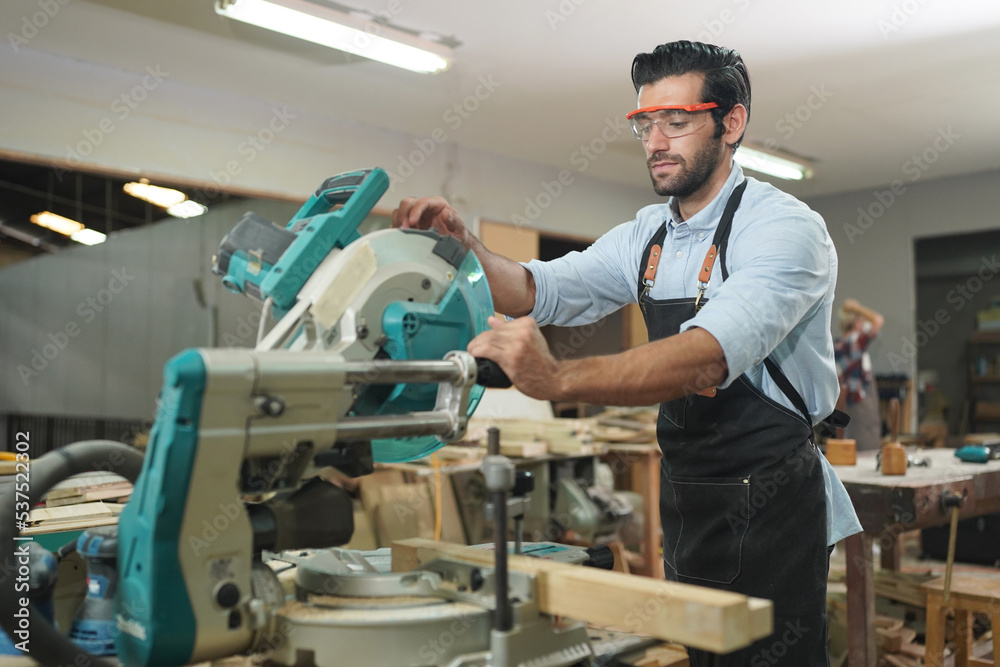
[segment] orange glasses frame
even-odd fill
[[[704,103],[692,105],[676,105],[654,106],[637,109],[626,114],[626,119],[630,119],[641,113],[646,113],[664,110],[682,110],[688,112],[693,112],[717,108],[719,105],[713,101],[708,103]]]

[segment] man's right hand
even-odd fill
[[[455,209],[442,197],[427,197],[423,198],[404,198],[400,203],[399,207],[392,212],[392,224],[394,228],[427,230],[432,229],[440,234],[454,236],[467,248],[471,248],[473,237]]]
[[[535,305],[535,285],[533,275],[517,262],[491,252],[470,231],[455,209],[442,196],[421,198],[406,198],[401,201],[399,207],[392,212],[392,224],[394,228],[408,229],[433,230],[439,234],[452,236],[459,240],[466,249],[475,253],[483,267],[491,290],[496,310],[513,316],[528,315]]]

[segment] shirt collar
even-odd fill
[[[739,164],[733,159],[729,176],[718,194],[707,206],[686,221],[682,220],[679,212],[676,197],[671,197],[668,202],[668,209],[670,213],[669,225],[673,228],[685,223],[690,230],[702,230],[715,229],[724,211],[729,198],[736,186],[745,179],[743,172]]]

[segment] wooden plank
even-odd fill
[[[86,495],[91,492],[108,492],[116,490],[125,491],[120,495],[128,495],[132,490],[132,484],[124,480],[117,480],[104,483],[91,483],[84,485],[52,488],[45,496],[46,501],[62,498],[80,495]],[[96,501],[104,498],[95,498]]]
[[[767,637],[773,633],[773,616],[772,609],[773,605],[771,601],[759,598],[750,597],[747,601],[748,608],[750,613],[750,633],[752,637],[758,638]]]
[[[647,649],[641,658],[629,658],[629,664],[638,667],[689,667],[690,665],[686,650],[682,646],[664,645]]]
[[[848,612],[848,647],[850,667],[869,667],[876,663],[876,649],[875,632],[868,629],[874,627],[874,583],[872,537],[867,533],[859,533],[845,539],[846,553]]]
[[[374,471],[372,474],[359,478],[359,490],[363,507],[366,511],[373,512],[378,505],[381,499],[379,489],[383,486],[403,484],[404,480],[402,471],[394,469],[380,469]]]
[[[391,484],[379,488],[380,502],[375,511],[377,532],[380,546],[388,546],[397,540],[419,537],[428,539],[433,538],[434,522],[431,493],[425,482],[416,484]]]
[[[533,441],[521,441],[509,440],[502,438],[500,444],[500,453],[504,456],[519,458],[529,458],[542,456],[548,453],[549,447],[547,443],[539,440]]]
[[[624,346],[626,350],[649,342],[647,329],[645,325],[643,314],[638,304],[631,303],[626,305],[624,311]]]
[[[33,526],[30,526],[20,531],[20,536],[31,536],[35,535],[62,532],[83,530],[94,527],[117,524],[118,520],[118,515],[104,517],[90,517],[78,520],[72,520],[53,522],[43,522]]]
[[[468,542],[457,501],[452,480],[449,474],[442,472],[441,477],[441,540],[450,543],[466,545]]]
[[[645,635],[719,653],[727,653],[747,645],[770,632],[772,607],[769,601],[752,602],[746,596],[724,591],[577,566],[521,556],[510,555],[509,569],[536,575],[537,606],[545,613],[577,619],[597,624],[621,628],[631,633]],[[393,571],[407,571],[440,557],[447,557],[486,566],[493,566],[493,554],[489,551],[417,539],[394,542],[392,550]]]
[[[83,494],[65,496],[53,499],[47,498],[45,502],[46,507],[55,507],[104,500],[111,500],[126,499],[130,498],[132,491],[132,485],[128,483],[127,488],[117,487],[119,488],[101,489],[99,488],[85,491]]]
[[[626,574],[630,574],[630,569],[628,561],[628,555],[624,545],[621,540],[615,540],[607,544],[613,555],[614,560],[613,571],[620,572]]]
[[[28,522],[30,526],[41,522],[50,523],[62,521],[74,521],[94,517],[118,516],[123,508],[122,505],[94,502],[53,508],[40,508],[29,511]]]
[[[479,237],[482,242],[490,251],[519,262],[526,262],[539,257],[539,248],[540,236],[538,230],[506,224],[486,221],[480,221],[479,230]]]
[[[902,634],[897,630],[891,630],[875,629],[879,643],[879,647],[882,653],[898,653],[901,649],[904,642]]]
[[[378,548],[378,541],[375,531],[368,513],[356,506],[353,513],[354,521],[354,530],[352,534],[350,542],[342,547],[345,549],[366,551]]]
[[[880,558],[880,564],[883,571],[891,571],[898,572],[901,568],[902,543],[901,540],[902,536],[898,533],[893,534],[885,533],[880,540],[881,551]]]

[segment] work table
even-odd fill
[[[848,491],[865,532],[846,539],[849,666],[866,667],[875,663],[874,561],[872,545],[877,538],[881,551],[881,567],[890,570],[899,570],[899,537],[903,532],[949,523],[950,512],[941,506],[941,496],[951,491],[964,499],[958,515],[962,520],[1000,511],[1000,461],[981,463],[967,463],[956,458],[954,449],[924,449],[908,448],[907,454],[918,459],[930,458],[930,467],[910,466],[904,476],[884,475],[876,469],[876,452],[859,452],[855,466],[833,466]]]

